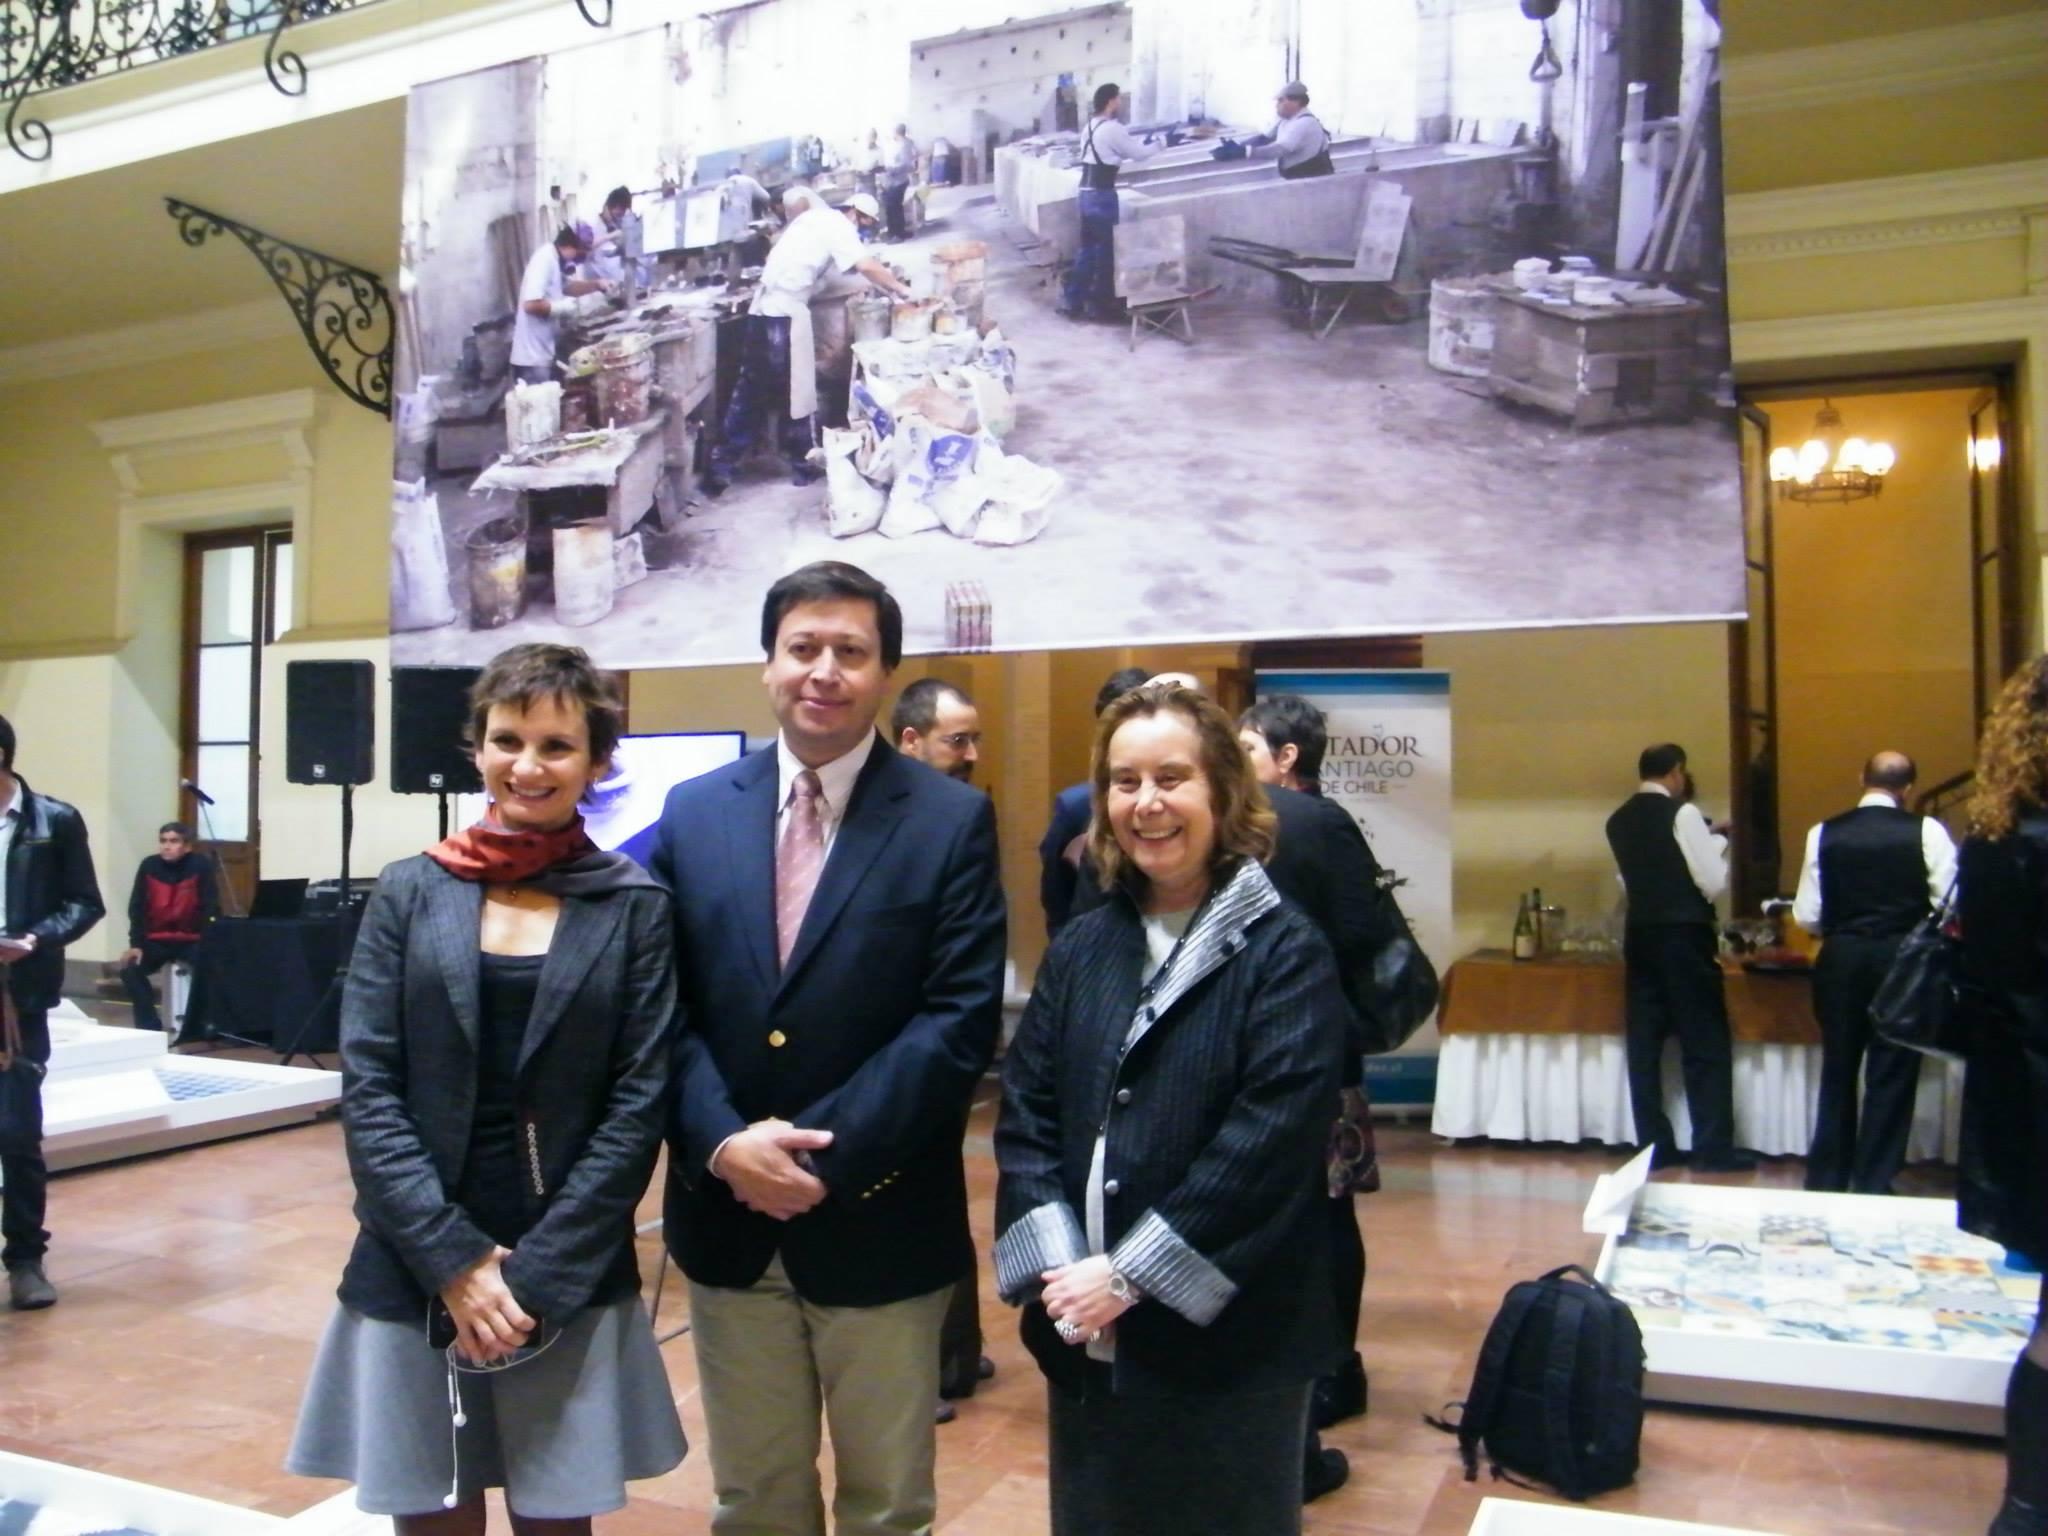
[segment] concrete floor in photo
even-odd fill
[[[333,1495],[338,1485],[295,1478],[280,1467],[303,1386],[355,1228],[340,1126],[329,1122],[57,1176],[51,1190],[49,1270],[63,1300],[45,1313],[0,1313],[0,1447],[288,1516]],[[1357,1202],[1371,1263],[1359,1342],[1371,1377],[1371,1411],[1326,1436],[1352,1460],[1350,1485],[1308,1508],[1308,1536],[1463,1536],[1487,1493],[1539,1500],[1547,1496],[1462,1477],[1454,1441],[1421,1422],[1465,1394],[1481,1339],[1508,1285],[1569,1261],[1592,1265],[1600,1241],[1579,1230],[1591,1182],[1620,1159],[1605,1150],[1444,1144],[1421,1125],[1382,1123],[1379,1142],[1385,1189]],[[1797,1536],[1981,1536],[2002,1491],[2003,1459],[1998,1442],[1857,1425],[1653,1406],[1647,1415],[1639,1480],[1590,1507]],[[992,1287],[993,1124],[998,1088],[982,1087],[966,1144],[971,1214],[981,1260],[982,1322],[998,1372],[938,1435],[939,1536],[1044,1536],[1047,1520],[1044,1384]],[[662,1348],[692,1452],[674,1473],[634,1486],[628,1508],[596,1521],[600,1536],[704,1536],[713,1497],[693,1357],[687,1335]],[[1787,1158],[1741,1180],[1797,1189],[1801,1164]],[[659,1313],[664,1330],[687,1319],[687,1298],[671,1272]],[[1902,1192],[1948,1194],[1946,1170],[1910,1168]],[[638,1246],[649,1299],[660,1247],[651,1233]],[[659,1217],[659,1173],[639,1216]],[[113,1023],[126,1011],[115,1004],[93,1011]]]
[[[888,582],[903,605],[909,650],[944,651],[946,583],[978,579],[991,599],[997,649],[1313,634],[1359,634],[1730,615],[1743,606],[1737,464],[1731,427],[1715,419],[1578,432],[1547,414],[1495,403],[1483,384],[1426,366],[1427,319],[1396,326],[1347,318],[1321,343],[1284,318],[1277,303],[1213,296],[1194,305],[1194,345],[1147,334],[1131,352],[1128,325],[1076,324],[1056,315],[1053,268],[1030,263],[986,188],[942,192],[932,222],[913,242],[876,249],[928,284],[930,251],[954,238],[980,238],[990,245],[986,311],[1018,350],[1017,422],[1002,446],[1066,477],[1045,532],[1022,547],[982,548],[937,529],[897,541],[872,533],[837,541],[826,532],[823,485],[797,489],[767,453],[721,498],[691,507],[687,564],[622,591],[610,617],[585,630],[562,629],[545,600],[503,629],[469,631],[460,542],[484,511],[456,476],[439,485],[460,617],[448,627],[393,636],[394,660],[404,664],[479,664],[510,643],[572,639],[615,667],[754,660],[760,599],[773,578],[812,559],[851,560]]]

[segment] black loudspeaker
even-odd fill
[[[369,660],[291,661],[286,666],[286,756],[288,781],[296,784],[333,785],[370,783],[374,776],[374,666]]]
[[[484,787],[470,752],[463,742],[468,711],[468,695],[481,670],[473,667],[393,667],[391,674],[391,788],[398,793],[475,793]]]

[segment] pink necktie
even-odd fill
[[[776,911],[779,962],[786,968],[820,875],[825,855],[820,803],[822,787],[816,772],[806,769],[793,780],[791,803],[778,842],[776,854]]]

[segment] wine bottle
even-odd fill
[[[1529,896],[1525,892],[1520,898],[1513,936],[1513,957],[1517,960],[1529,960],[1536,957],[1538,951],[1537,932],[1532,916]]]

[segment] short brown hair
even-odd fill
[[[886,585],[861,568],[845,562],[819,560],[777,579],[764,598],[761,623],[761,644],[765,656],[775,656],[780,624],[792,609],[805,604],[838,601],[866,601],[874,607],[884,669],[893,672],[902,660],[902,617],[899,604]]]
[[[617,746],[623,722],[623,703],[612,675],[597,668],[582,648],[544,643],[516,645],[500,653],[486,665],[470,690],[467,744],[472,751],[479,750],[485,738],[489,711],[497,705],[514,706],[524,714],[541,701],[559,699],[583,708],[593,762],[609,761]]]
[[[1228,878],[1243,860],[1265,861],[1274,847],[1276,820],[1230,718],[1202,694],[1174,684],[1149,684],[1128,691],[1106,706],[1099,719],[1092,749],[1091,776],[1094,809],[1089,834],[1089,852],[1105,891],[1120,883],[1135,895],[1143,893],[1147,880],[1122,853],[1104,813],[1110,775],[1109,746],[1119,727],[1133,719],[1169,712],[1183,716],[1196,731],[1202,773],[1209,786],[1216,831],[1210,866],[1212,884]]]

